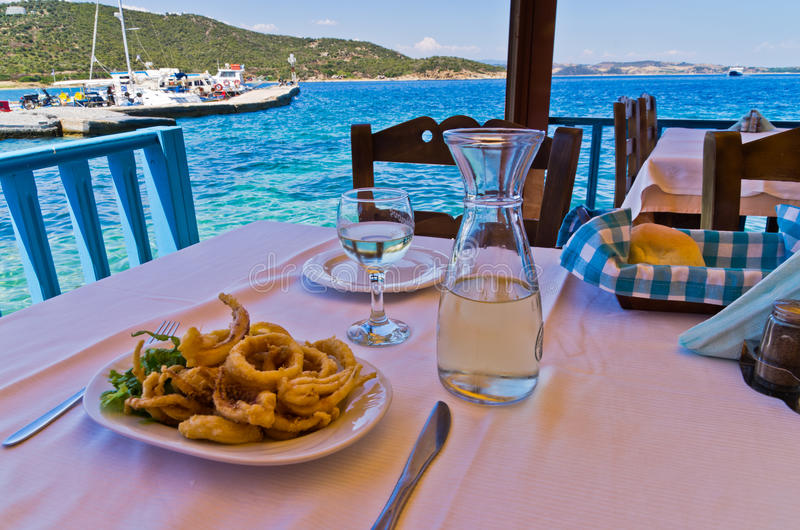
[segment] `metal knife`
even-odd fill
[[[395,527],[401,512],[418,481],[433,459],[439,453],[447,438],[451,424],[451,415],[450,410],[446,403],[438,401],[431,412],[414,446],[403,471],[387,503],[373,526],[371,530],[389,530]]]
[[[83,388],[46,413],[24,427],[7,438],[2,445],[8,447],[15,445],[27,439],[44,428],[80,401],[85,392],[85,388]]]

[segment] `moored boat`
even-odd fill
[[[245,92],[250,88],[246,86],[245,73],[245,68],[244,64],[232,64],[226,63],[224,68],[218,68],[218,72],[213,78],[215,91],[223,91],[231,95],[238,95]]]

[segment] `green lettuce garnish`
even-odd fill
[[[145,330],[132,333],[133,337],[147,334],[159,341],[166,342],[172,342],[172,348],[166,348],[152,347],[144,349],[140,357],[140,362],[146,376],[153,372],[160,371],[161,367],[176,365],[186,366],[186,360],[179,352],[180,338],[169,335],[158,334]],[[122,410],[125,400],[129,397],[142,397],[142,387],[131,368],[124,373],[120,373],[112,369],[109,374],[108,379],[115,389],[106,391],[101,394],[101,405],[105,408],[109,408],[117,410]],[[165,390],[170,391],[170,385],[166,385]]]

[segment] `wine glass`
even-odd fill
[[[397,189],[372,187],[355,189],[343,193],[340,199],[337,214],[337,228],[338,236],[346,254],[365,268],[369,272],[371,297],[371,312],[369,318],[356,322],[348,329],[347,336],[353,343],[370,346],[380,346],[398,344],[406,340],[410,332],[408,325],[401,321],[386,317],[383,305],[383,293],[385,277],[385,267],[401,259],[406,253],[412,240],[414,227],[413,213],[407,192]]]

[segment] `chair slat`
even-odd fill
[[[39,203],[37,190],[32,171],[21,171],[14,173],[0,173],[0,183],[8,205],[17,242],[33,302],[36,303],[60,294],[60,289]]]
[[[800,127],[743,144],[740,131],[710,131],[706,133],[704,141],[703,172],[703,189],[701,223],[702,228],[718,230],[738,230],[740,222],[740,207],[742,180],[761,180],[800,181]]]
[[[542,200],[542,214],[539,218],[536,230],[535,245],[546,247],[555,247],[561,223],[569,210],[580,152],[583,130],[579,128],[572,128],[560,127],[555,130],[550,149],[550,157],[546,185],[544,189]]]
[[[152,260],[152,254],[149,241],[136,171],[135,157],[132,151],[111,154],[107,158],[115,190],[115,194],[120,214],[121,223],[130,266],[134,266]]]
[[[89,165],[87,160],[81,160],[59,165],[59,170],[66,195],[85,282],[89,283],[111,275],[93,190]]]
[[[619,208],[624,200],[645,160],[654,147],[657,139],[657,126],[655,106],[655,97],[644,94],[640,98],[634,99],[622,96],[613,105],[613,109],[615,144],[615,185],[614,206]]]
[[[373,165],[374,161],[450,165],[456,164],[443,138],[444,131],[456,128],[471,128],[482,127],[473,118],[466,116],[452,116],[438,124],[431,117],[419,117],[374,133],[369,124],[355,124],[351,126],[351,145],[354,189],[374,185],[374,172]],[[551,148],[556,140],[546,137],[533,161],[523,192],[523,211],[539,210],[541,218],[548,217],[548,222],[542,222],[542,242],[538,242],[537,223],[526,220],[526,229],[530,244],[550,246],[555,245],[558,228],[567,210],[561,207],[566,204],[567,209],[571,198],[582,134],[582,129],[559,128],[555,135],[565,135],[565,143],[561,144],[574,160],[557,157],[562,168],[552,171]],[[436,237],[455,237],[461,220],[439,212],[415,211],[415,234]],[[483,128],[521,128],[521,125],[506,120],[492,119],[483,124]],[[537,185],[536,172],[548,171],[543,186]],[[546,207],[544,197],[557,192],[558,200],[554,196],[547,202],[551,205]],[[422,134],[428,130],[431,134],[429,141],[425,141]],[[534,208],[534,202],[541,203],[541,208]]]
[[[157,131],[161,145],[143,148],[146,163],[144,175],[154,223],[156,240],[160,256],[183,248],[199,241],[195,212],[189,180],[188,169],[182,130],[164,128]]]

